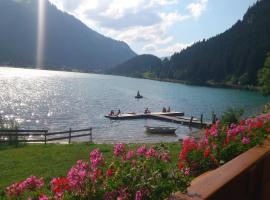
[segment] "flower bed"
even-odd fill
[[[270,115],[262,115],[255,118],[250,118],[241,122],[237,125],[221,125],[219,121],[209,129],[205,129],[205,136],[200,141],[196,141],[192,138],[187,138],[183,141],[178,163],[171,162],[170,153],[166,150],[166,146],[160,145],[148,148],[144,145],[136,149],[132,149],[128,146],[124,144],[115,145],[114,150],[114,158],[109,163],[98,149],[93,150],[89,156],[89,162],[79,160],[69,171],[66,177],[53,178],[47,185],[43,179],[32,176],[25,180],[14,184],[6,188],[7,197],[11,199],[37,199],[41,200],[52,199],[120,199],[163,199],[169,196],[172,192],[179,191],[185,191],[189,184],[192,178],[210,169],[216,168],[254,146],[262,143],[265,137],[269,137],[270,129]]]

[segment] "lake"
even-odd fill
[[[107,142],[168,142],[175,141],[182,138],[190,132],[195,130],[175,124],[147,119],[130,120],[120,121],[111,121],[103,116],[113,109],[116,110],[120,109],[123,112],[143,112],[146,106],[151,111],[161,111],[161,108],[170,106],[172,111],[183,111],[188,116],[193,116],[198,117],[202,114],[210,120],[212,110],[219,115],[229,107],[241,107],[245,109],[247,115],[257,112],[263,105],[269,101],[269,98],[264,97],[255,92],[236,90],[193,86],[181,84],[106,75],[101,75],[81,73],[40,70],[23,69],[0,67],[0,115],[10,119],[14,119],[19,123],[21,128],[32,129],[48,129],[51,131],[57,131],[66,130],[70,128],[77,129],[93,127],[93,138],[96,143]],[[178,128],[175,136],[150,135],[144,132],[144,125],[170,125]],[[134,98],[138,89],[145,98],[139,99]]]

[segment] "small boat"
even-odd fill
[[[156,127],[150,126],[145,126],[146,130],[146,132],[150,133],[159,134],[174,134],[177,128],[173,127],[159,126],[154,126]]]
[[[140,93],[139,91],[138,91],[136,96],[134,97],[138,99],[143,98],[143,97]]]
[[[144,97],[141,95],[137,96],[139,95],[136,95],[135,98],[139,99]]]

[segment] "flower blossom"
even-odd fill
[[[114,155],[117,157],[121,155],[123,152],[124,154],[125,149],[125,145],[123,144],[116,144],[114,147]]]
[[[94,168],[96,168],[104,163],[104,158],[102,154],[99,150],[100,149],[94,149],[90,154],[90,160],[92,168],[96,169]]]

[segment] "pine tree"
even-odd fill
[[[258,73],[258,80],[262,94],[266,96],[270,95],[270,51],[267,55],[263,68],[260,69]]]

